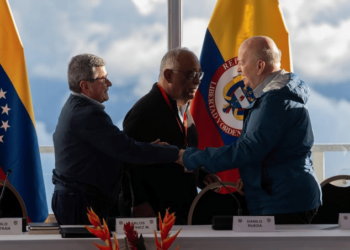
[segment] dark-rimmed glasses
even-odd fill
[[[178,71],[183,73],[186,74],[189,80],[193,80],[197,75],[199,79],[199,80],[203,80],[202,79],[204,75],[204,72],[202,71],[197,71],[199,72],[193,71],[186,71],[171,69],[173,71]]]
[[[108,79],[107,77],[100,77],[102,78],[89,79],[85,79],[85,81],[88,81],[92,83],[97,80],[103,80],[103,83],[107,83]]]

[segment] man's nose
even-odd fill
[[[199,75],[197,74],[193,79],[193,83],[197,85],[200,84],[201,80],[199,79]]]
[[[112,82],[108,79],[107,80],[107,85],[108,87],[112,86]]]

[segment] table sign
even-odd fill
[[[153,233],[154,230],[157,230],[157,218],[155,217],[140,218],[142,217],[138,218],[117,218],[116,221],[116,232],[119,233],[124,233],[124,224],[128,222],[133,223],[134,225],[134,229],[139,233]]]
[[[22,218],[1,218],[0,221],[0,235],[21,235],[22,233]]]
[[[339,216],[339,218],[338,222],[341,230],[342,229],[350,229],[350,213],[340,213]]]
[[[234,216],[233,219],[233,229],[234,231],[245,232],[271,232],[275,231],[275,225],[274,216]]]

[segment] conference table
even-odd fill
[[[276,232],[244,232],[212,230],[210,225],[203,225],[199,226],[174,226],[171,232],[175,234],[180,227],[182,230],[173,244],[170,249],[175,249],[179,244],[181,250],[190,249],[199,249],[203,250],[210,249],[240,249],[238,250],[259,249],[311,249],[315,250],[330,249],[350,249],[350,230],[342,230],[336,225],[276,225]],[[21,235],[0,235],[0,249],[11,250],[27,249],[30,250],[38,249],[43,250],[89,250],[98,249],[93,245],[93,241],[104,246],[104,242],[97,238],[61,238],[60,234],[52,235],[30,235],[26,232]],[[143,234],[147,250],[156,249],[153,234]],[[125,249],[124,234],[117,234],[118,241],[120,245],[121,249]]]

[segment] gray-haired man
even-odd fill
[[[108,100],[108,89],[113,85],[107,78],[107,72],[105,66],[105,61],[97,56],[89,54],[81,54],[72,58],[68,67],[68,75],[69,87],[72,92],[62,109],[56,129],[53,136],[55,151],[55,168],[53,172],[53,182],[55,186],[52,202],[52,208],[59,224],[90,224],[86,215],[86,207],[91,207],[100,218],[106,218],[110,207],[116,202],[119,191],[119,184],[120,170],[122,162],[142,164],[148,164],[165,162],[170,163],[177,159],[179,151],[175,146],[165,146],[157,140],[152,144],[138,142],[128,137],[113,124],[111,119],[104,109],[103,102]]]

